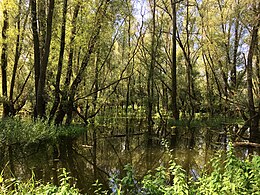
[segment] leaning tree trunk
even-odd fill
[[[24,41],[25,30],[28,24],[27,24],[30,11],[30,7],[26,10],[26,14],[23,19],[22,15],[22,11],[23,1],[19,0],[18,8],[19,6],[19,8],[17,16],[16,15],[17,21],[16,25],[17,31],[14,59],[12,74],[9,90],[10,116],[15,116],[17,112],[19,112],[25,104],[27,99],[25,96],[21,102],[20,100],[18,104],[18,100],[20,99],[26,84],[31,74],[31,70],[25,80],[25,81],[20,89],[20,91],[16,96],[16,98],[14,98],[14,91],[17,78],[17,73],[19,62],[20,57],[22,53],[23,45],[24,44],[20,44]],[[22,20],[24,20],[23,24],[22,24]],[[23,29],[22,27],[21,25],[23,25]]]
[[[16,41],[15,52],[15,56],[13,68],[11,81],[10,88],[10,93],[9,97],[10,105],[10,113],[13,117],[15,115],[15,111],[13,102],[14,88],[16,78],[16,74],[18,66],[19,59],[21,54],[20,45],[20,41],[21,23],[21,5],[22,1],[20,0],[19,1],[19,8],[17,18],[17,34]]]
[[[101,29],[103,17],[104,17],[107,9],[107,6],[110,1],[111,0],[103,0],[98,9],[96,16],[95,26],[93,30],[92,35],[88,43],[88,49],[86,52],[85,56],[84,56],[80,67],[78,73],[73,81],[69,90],[68,99],[66,98],[62,98],[61,102],[61,106],[65,106],[66,104],[66,111],[65,113],[63,109],[59,110],[59,111],[55,120],[56,125],[57,124],[61,124],[65,115],[66,114],[67,114],[66,125],[70,124],[72,120],[72,113],[74,109],[73,105],[75,96],[79,85],[81,82],[83,78],[85,70],[88,64],[89,64],[90,58],[94,50],[97,40],[98,40]]]

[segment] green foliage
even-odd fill
[[[255,155],[252,159],[240,160],[234,154],[232,146],[230,143],[227,154],[221,153],[211,160],[210,166],[212,170],[204,170],[200,178],[196,181],[189,179],[184,169],[173,161],[170,161],[168,168],[161,166],[157,168],[154,172],[151,171],[140,180],[137,180],[132,168],[129,164],[125,167],[125,171],[127,171],[126,176],[121,179],[116,176],[112,178],[114,184],[111,186],[112,194],[152,194],[150,195],[174,194],[178,195],[195,194],[260,194],[260,157]]]
[[[0,178],[1,194],[6,195],[26,195],[30,194],[45,195],[55,194],[56,195],[68,195],[66,194],[75,195],[80,194],[78,189],[74,188],[76,187],[69,184],[70,179],[71,179],[65,169],[63,169],[61,174],[60,177],[60,185],[56,186],[50,183],[44,184],[43,184],[39,181],[35,180],[34,174],[32,174],[32,176],[29,180],[25,182],[18,179],[10,178],[12,179],[5,179],[3,173],[0,176]]]
[[[200,178],[195,184],[196,188],[196,192],[199,194],[255,194],[259,194],[260,192],[260,158],[259,156],[254,156],[251,161],[247,158],[244,162],[236,157],[233,152],[233,149],[230,144],[230,148],[226,156],[223,160],[223,155],[218,156],[213,159],[211,164],[213,169],[210,174],[204,173]]]
[[[207,194],[205,195],[218,194],[251,194],[255,195],[260,194],[260,156],[253,156],[252,159],[240,160],[234,154],[233,149],[230,144],[227,154],[220,153],[211,161],[209,170],[204,170],[200,178],[196,181],[189,179],[184,169],[173,161],[170,162],[168,167],[160,166],[155,171],[151,171],[141,179],[138,179],[131,165],[126,165],[124,169],[124,177],[120,179],[118,174],[116,174],[110,178],[110,186],[111,194],[117,195],[124,194],[136,195],[141,194],[162,195],[164,194],[169,195],[173,194],[180,195]],[[71,178],[65,170],[64,168],[60,177],[60,187],[49,183],[45,184],[35,180],[34,175],[27,181],[25,182],[18,179],[6,179],[2,171],[0,177],[1,194],[54,194],[60,195],[71,194],[80,194],[78,190],[73,186],[70,185]],[[103,194],[109,194],[108,190],[103,190],[103,185],[97,181],[93,186],[95,188],[94,193],[98,195]]]
[[[52,124],[47,124],[49,123],[39,120],[34,122],[30,120],[24,121],[14,118],[12,119],[7,119],[0,121],[0,126],[1,130],[0,135],[0,144],[6,143],[10,144],[23,143],[25,144],[38,143],[45,140],[52,141],[56,142],[55,141],[61,136],[77,137],[79,135],[85,130],[83,127],[79,126],[72,125],[70,126],[62,126],[58,127]]]
[[[124,167],[124,171],[126,175],[121,179],[120,180],[117,174],[112,175],[112,176],[110,179],[110,185],[112,192],[112,194],[138,194],[139,189],[137,180],[135,177],[134,171],[131,165],[130,166],[129,164]]]
[[[187,182],[187,177],[185,171],[178,165],[175,162],[171,161],[170,166],[168,172],[166,168],[161,166],[162,167],[157,168],[155,174],[148,173],[150,174],[146,175],[142,181],[143,186],[142,193],[149,194],[159,195],[164,194],[180,194],[180,195],[184,194],[188,194],[188,190],[189,188]]]
[[[94,189],[95,187],[94,194],[99,195],[107,195],[108,194],[108,190],[104,190],[102,189],[103,185],[100,183],[99,182],[97,179],[96,181],[93,185]]]

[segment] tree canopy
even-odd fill
[[[259,117],[260,119],[260,79],[259,50],[260,2],[253,0],[146,0],[141,1],[131,0],[4,0],[0,2],[1,56],[1,80],[0,101],[2,105],[1,111],[3,118],[23,114],[47,120],[56,124],[70,124],[75,120],[81,120],[86,124],[91,118],[101,115],[106,115],[119,108],[127,117],[130,111],[143,110],[148,120],[148,126],[152,128],[154,115],[162,117],[167,115],[175,120],[182,119],[193,120],[198,113],[206,118],[221,115],[228,117],[242,117],[245,122],[245,127],[249,127],[251,131],[251,141],[260,143]]]

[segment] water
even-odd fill
[[[98,179],[107,189],[109,184],[108,178],[116,174],[121,178],[124,174],[123,168],[127,164],[131,164],[134,168],[137,178],[141,178],[149,171],[161,165],[168,167],[169,158],[174,158],[177,163],[182,165],[185,170],[196,180],[199,176],[200,171],[204,166],[212,157],[216,150],[227,148],[227,143],[230,138],[227,133],[230,129],[224,127],[194,127],[190,128],[186,127],[176,127],[163,123],[155,124],[152,135],[147,135],[145,125],[145,119],[128,119],[122,118],[121,120],[113,121],[114,119],[105,120],[97,124],[86,127],[86,132],[81,136],[77,138],[61,137],[58,143],[53,143],[48,140],[43,140],[39,142],[29,144],[21,143],[6,147],[3,153],[2,162],[8,163],[5,170],[11,170],[14,175],[19,178],[24,179],[30,178],[32,171],[34,172],[36,179],[40,179],[44,182],[51,182],[58,183],[59,168],[65,167],[77,181],[77,187],[84,192],[93,193],[93,188],[92,184]],[[243,157],[248,150],[240,149],[240,153]],[[162,143],[168,143],[168,150]],[[170,154],[174,157],[169,156],[169,149],[173,150]]]

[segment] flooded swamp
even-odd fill
[[[131,164],[138,178],[142,178],[149,170],[153,170],[161,165],[166,166],[169,164],[170,157],[169,152],[173,156],[174,160],[183,167],[195,181],[200,175],[201,169],[207,164],[217,151],[227,149],[229,141],[233,140],[233,133],[237,127],[237,124],[224,124],[216,126],[197,125],[173,125],[166,120],[154,125],[152,134],[147,134],[146,120],[141,118],[119,118],[115,119],[111,118],[104,118],[97,123],[90,124],[82,127],[85,131],[79,136],[60,136],[57,142],[55,142],[45,139],[32,143],[15,143],[7,146],[1,145],[1,165],[6,173],[17,178],[24,179],[29,179],[33,172],[35,179],[58,184],[61,168],[65,168],[75,180],[76,185],[83,193],[93,193],[93,184],[98,179],[107,190],[110,184],[109,179],[116,175],[121,178],[124,173],[124,165]],[[236,154],[244,159],[248,154],[248,149],[244,147],[236,147]]]

